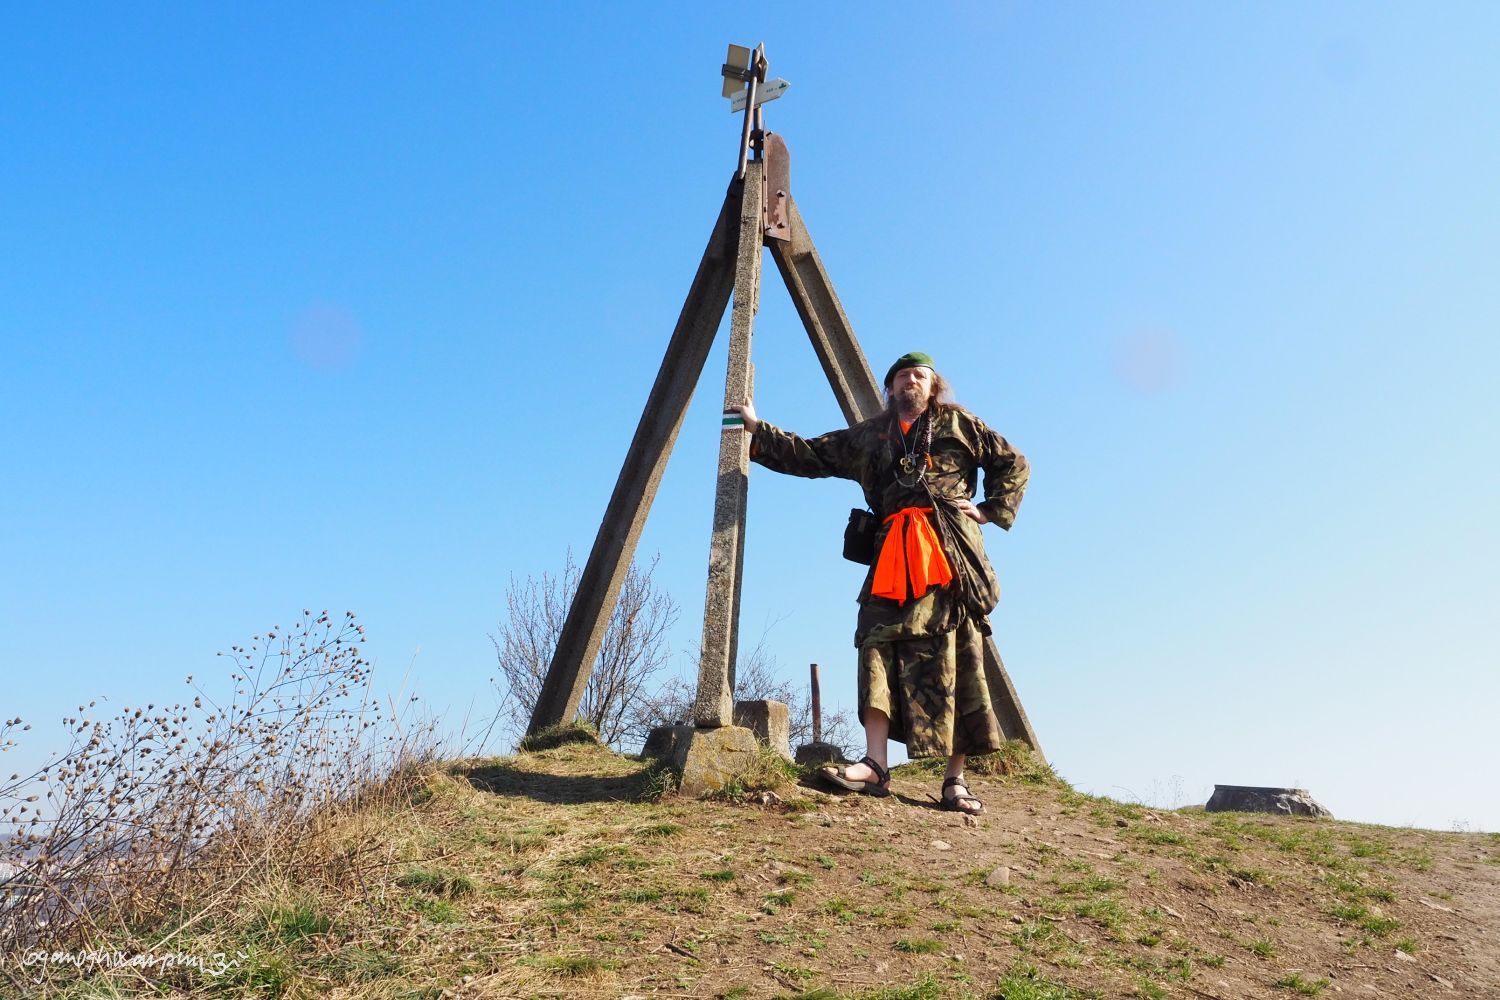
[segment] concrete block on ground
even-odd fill
[[[751,730],[762,744],[767,746],[787,760],[792,760],[790,745],[789,711],[787,704],[770,700],[742,700],[734,702],[734,724]]]
[[[641,752],[643,757],[662,759],[672,759],[680,742],[686,739],[694,728],[689,724],[679,723],[658,726],[653,728],[648,735]]]
[[[815,741],[798,747],[794,759],[798,765],[823,765],[828,764],[839,765],[848,763],[841,748],[833,744],[821,741]]]
[[[693,798],[721,789],[731,780],[748,773],[754,764],[760,748],[755,734],[747,728],[736,726],[725,726],[717,728],[682,727],[689,731],[678,740],[669,762],[681,772],[680,792]]]

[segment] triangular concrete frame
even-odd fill
[[[785,143],[774,133],[755,134],[757,154],[731,182],[657,375],[585,567],[528,728],[533,733],[575,717],[628,568],[716,332],[733,292],[725,408],[752,396],[751,329],[759,301],[762,248],[769,248],[847,422],[852,425],[882,411],[882,392],[866,360],[789,189],[789,163]],[[749,434],[729,432],[722,434],[699,678],[693,721],[700,728],[723,727],[732,723],[749,458]],[[1040,755],[1042,750],[992,638],[985,638],[985,662],[1003,736],[1024,742]]]

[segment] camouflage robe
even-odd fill
[[[999,594],[977,522],[960,515],[945,520],[950,529],[963,532],[962,547],[971,554],[967,564],[989,587],[988,607],[970,608],[955,595],[957,580],[901,602],[872,595],[873,564],[861,587],[855,644],[859,651],[859,715],[876,708],[891,719],[891,738],[906,743],[911,758],[994,752],[1004,740],[993,710],[994,697],[985,679],[983,638],[990,632],[987,616]],[[866,503],[882,522],[874,546],[878,555],[889,528],[884,519],[901,508],[934,506],[921,482],[906,486],[896,478],[904,448],[902,432],[891,414],[881,416],[807,440],[761,421],[752,439],[751,459],[774,471],[811,478],[834,477],[855,480],[863,490]],[[1030,472],[1027,461],[1002,437],[964,409],[951,409],[933,417],[928,486],[939,503],[973,497],[982,471],[984,499],[977,505],[992,523],[1011,528]],[[957,575],[964,553],[945,543],[945,552]]]

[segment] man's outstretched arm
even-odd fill
[[[776,472],[810,478],[836,477],[858,479],[847,430],[838,430],[810,439],[805,439],[759,419],[750,400],[727,409],[742,415],[746,432],[752,434],[750,456],[753,461]]]

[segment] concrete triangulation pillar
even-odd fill
[[[737,648],[749,463],[749,436],[740,425],[727,425],[722,429],[699,673],[693,723],[702,728],[715,728],[732,724],[734,670]],[[758,305],[763,239],[761,224],[763,193],[760,161],[747,163],[741,205],[724,407],[740,404],[751,398],[753,377],[750,356],[753,321]]]

